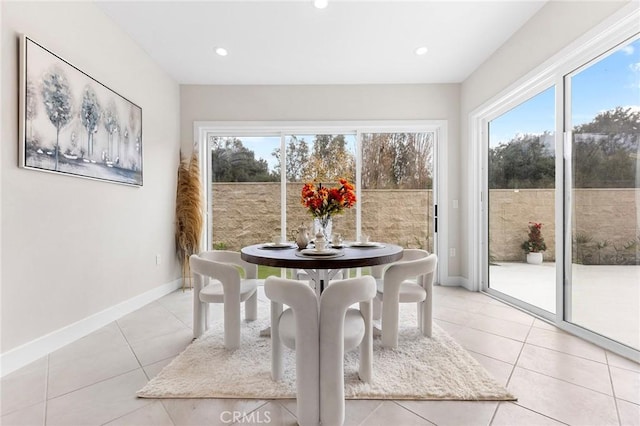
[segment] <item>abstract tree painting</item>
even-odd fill
[[[142,109],[24,35],[21,39],[20,159],[21,167],[133,185],[142,186]]]

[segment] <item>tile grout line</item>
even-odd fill
[[[259,406],[252,410],[247,413],[245,411],[244,415],[250,414],[256,412],[267,405],[273,402],[275,403],[275,400],[263,400],[263,403],[259,405]],[[240,422],[236,422],[231,425],[233,426],[238,425],[243,423],[242,420]],[[284,407],[282,408],[284,408],[286,412],[290,412]],[[297,420],[296,416],[292,416],[296,418],[296,422]]]
[[[640,370],[629,368],[631,367],[624,367],[617,365],[613,365],[609,364],[608,360],[608,356],[606,356],[607,361],[607,365],[609,365],[614,368],[637,374],[640,373]],[[607,352],[605,349],[605,353]]]
[[[51,400],[57,399],[78,391],[107,381],[130,373],[134,371],[138,370],[138,368],[133,368],[133,369],[122,372],[120,374],[116,374],[99,380],[95,382],[73,389],[51,398]]]
[[[589,361],[595,362],[603,365],[607,365],[606,361],[604,362],[585,357],[571,353],[566,352],[556,349],[525,341],[524,343],[540,348],[549,350],[554,352],[571,356],[584,360]],[[632,371],[634,370],[629,370]]]
[[[122,330],[117,320],[115,321],[114,321],[119,331],[127,344],[128,347],[130,351],[133,355],[137,362],[140,368],[147,379],[148,380],[150,380],[139,359],[137,355],[133,349],[127,337]]]
[[[277,403],[281,406],[297,420],[297,414],[292,412],[283,404],[279,402]],[[297,406],[297,399],[294,398],[294,401],[296,401],[296,408]],[[271,400],[274,401],[278,401],[276,400]],[[282,401],[284,400],[279,400]]]
[[[430,424],[437,426],[437,425],[429,420],[407,408],[402,405],[396,400],[381,400],[381,403],[358,424],[358,426],[365,426],[369,423],[366,423],[368,419],[374,415],[376,411],[377,411],[383,406],[385,402],[390,402],[404,410],[426,421]]]
[[[489,334],[511,340],[515,342],[521,343],[525,343],[526,342],[526,338],[525,336],[525,340],[520,340],[510,337],[499,334],[498,333],[489,331],[473,327],[473,326],[466,324],[463,326],[466,327],[472,330],[483,332]],[[530,333],[527,333],[527,337],[528,335]]]
[[[150,405],[155,401],[153,400],[149,400],[148,399],[149,403],[135,409],[131,411],[125,413],[117,417],[113,418],[110,419],[103,423],[101,423],[101,426],[104,426],[114,421],[122,418],[128,415],[148,407]]]
[[[480,355],[502,363],[507,364],[513,367],[515,364],[510,363],[510,362],[499,359],[489,355],[487,355],[477,351],[469,349],[463,347],[466,351],[472,353],[470,354],[475,354]]]
[[[162,304],[163,303],[158,302],[160,306],[164,308],[174,316],[177,320],[183,324],[184,324],[187,329],[193,329],[193,327],[184,322],[175,312]],[[192,292],[193,292],[193,289],[189,289],[191,293]],[[191,301],[193,298],[193,294],[191,296]],[[185,290],[182,290],[183,293],[185,293]],[[180,291],[180,289],[179,289],[175,291]]]
[[[507,381],[507,388],[509,384],[514,373],[516,368],[520,368],[524,369],[528,371],[533,371],[517,365],[519,361],[521,355],[524,350],[526,344],[526,340],[529,336],[534,327],[535,320],[531,325],[521,349],[520,353],[519,353],[515,363],[513,364],[513,368],[511,373]],[[522,408],[526,409],[537,414],[561,423],[567,424],[558,420],[543,413],[536,411],[518,403],[517,399],[516,401],[512,402]],[[495,418],[497,411],[497,407],[495,412],[493,418],[492,416],[491,422],[493,422]],[[545,376],[547,375],[537,372],[534,373],[540,374]],[[561,379],[553,378],[559,380]],[[549,377],[554,377],[550,376],[546,376]]]
[[[43,426],[46,426],[47,413],[48,407],[48,395],[49,377],[50,355],[51,354],[47,354],[45,381],[44,396],[43,419]]]
[[[506,383],[505,389],[509,390],[508,387],[512,377],[514,373],[521,355],[524,349],[526,340],[531,332],[533,325],[534,321],[532,321],[524,341],[514,363]],[[496,407],[489,422],[490,426],[493,422],[501,404],[500,402]]]
[[[527,407],[519,404],[518,405],[517,401],[505,401],[503,402],[508,404],[510,403],[516,405],[516,406],[525,410],[536,414],[551,420],[560,424],[571,426],[570,424],[559,420],[548,415],[543,413],[538,412]]]
[[[584,389],[590,391],[597,393],[601,395],[609,397],[613,397],[613,395],[607,394],[598,390],[594,389],[575,383],[569,381],[564,379],[552,376],[548,374],[543,373],[539,371],[533,370],[529,368],[518,366],[518,368],[546,377],[565,383]]]
[[[128,374],[138,369],[139,368],[132,368],[132,369],[107,377],[90,384],[87,384],[78,388],[63,393],[50,399],[56,399],[80,390],[112,379],[123,375]],[[129,344],[128,340],[126,338],[123,334],[129,348],[139,365],[139,367],[146,376],[146,373],[140,363],[135,353]],[[49,362],[47,362],[47,382],[46,387],[48,393],[48,373],[49,369],[48,366]],[[116,325],[122,334],[122,331],[117,323],[116,319]]]
[[[617,418],[618,420],[618,424],[621,425],[621,419],[619,410],[618,403],[616,396],[615,388],[611,372],[611,367],[609,364],[607,352],[606,350],[604,351],[605,359],[607,362],[607,370],[609,374],[610,384],[611,384],[612,394],[616,411]]]
[[[395,400],[389,400],[392,402],[402,408],[406,410],[420,418],[435,426],[437,426],[437,424],[431,421],[425,417],[417,413],[401,404],[401,401]],[[377,407],[379,407],[383,404],[381,404]]]
[[[133,355],[138,363],[139,367],[140,367],[147,378],[147,380],[151,380],[144,368],[136,353],[128,339],[126,335],[121,328],[117,320],[116,319],[115,323],[123,337]],[[168,333],[157,336],[151,338],[161,337],[172,333]],[[155,361],[159,362],[172,357],[170,356],[157,361]],[[194,339],[190,342],[193,343]],[[129,370],[132,371],[134,370]]]
[[[165,405],[165,401],[161,399],[155,399],[160,402],[161,405],[164,410],[168,415],[171,421],[174,425],[178,425],[175,420],[171,413],[167,408]]]
[[[142,365],[137,355],[133,349],[129,340],[125,334],[120,326],[119,322],[116,320],[115,322],[117,327],[134,356],[147,380],[151,380],[151,379]],[[154,399],[154,401],[159,401],[162,408],[167,415],[173,424],[176,425],[176,421],[175,420],[167,408],[162,400]],[[171,311],[160,303],[157,303],[161,306],[177,318],[177,316]],[[177,319],[184,324],[179,318]]]

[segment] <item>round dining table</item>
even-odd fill
[[[329,281],[342,269],[380,265],[394,262],[400,259],[403,253],[403,248],[397,245],[385,243],[347,243],[338,248],[332,248],[331,255],[318,253],[311,249],[300,250],[294,243],[277,245],[271,244],[260,244],[248,246],[241,249],[241,258],[247,262],[259,265],[287,268],[303,269],[315,283],[316,293],[320,295]]]

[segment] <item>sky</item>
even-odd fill
[[[612,109],[618,106],[640,108],[640,39],[624,44],[609,55],[581,70],[571,78],[571,108],[572,126],[590,122],[600,112]],[[490,146],[494,147],[513,138],[517,133],[542,133],[546,131],[555,132],[555,88],[551,87],[490,122]]]
[[[239,137],[242,141],[244,146],[253,151],[256,159],[265,159],[269,166],[269,170],[272,172],[277,164],[277,158],[271,154],[274,150],[280,148],[280,136],[272,136],[270,137]],[[296,135],[299,141],[303,139],[308,143],[310,152],[311,152],[315,135]],[[353,135],[346,135],[347,146],[355,152],[355,134]],[[288,139],[286,139],[286,143],[288,143]]]
[[[262,159],[266,160],[269,166],[269,170],[273,171],[277,163],[277,159],[272,154],[273,151],[280,148],[280,136],[273,136],[269,137],[239,137],[242,141],[244,146],[255,153],[255,159]]]

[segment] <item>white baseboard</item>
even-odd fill
[[[43,357],[54,351],[87,335],[157,299],[180,288],[183,280],[179,278],[134,297],[74,323],[10,350],[5,353],[0,354],[0,378]]]
[[[468,279],[464,277],[460,276],[450,276],[448,277],[447,277],[446,281],[440,283],[440,285],[445,286],[456,286],[463,287],[470,291],[475,291],[477,290],[473,289]]]

